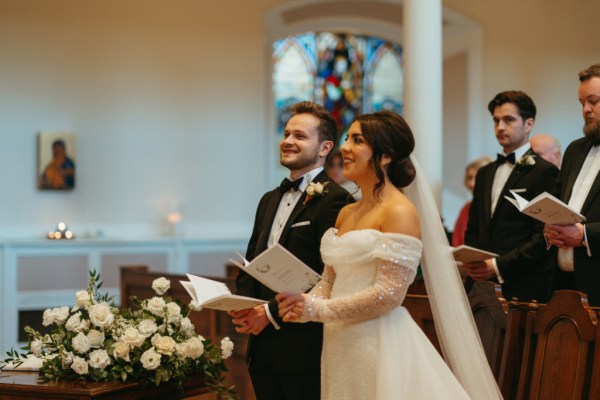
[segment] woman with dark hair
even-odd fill
[[[335,227],[326,232],[321,241],[321,253],[325,266],[321,281],[307,294],[278,294],[279,312],[284,320],[298,322],[319,321],[324,323],[324,341],[321,362],[321,396],[322,400],[343,399],[432,399],[501,398],[498,389],[487,363],[466,300],[459,275],[450,255],[437,210],[429,189],[415,194],[419,203],[416,207],[403,191],[417,176],[418,166],[411,156],[415,144],[411,129],[403,118],[391,112],[384,111],[357,117],[350,127],[346,143],[341,148],[344,161],[344,175],[359,184],[363,196],[361,201],[344,207],[338,217]],[[434,252],[443,254],[447,263],[440,262],[425,251],[423,262],[424,272],[430,261],[437,261],[425,275],[429,296],[444,295],[436,302],[432,302],[438,335],[451,370],[402,305],[408,286],[413,282],[422,254],[423,247],[435,247]],[[443,239],[437,242],[429,240],[431,228],[423,223],[431,224]],[[429,202],[428,216],[420,221],[423,202]],[[476,354],[474,358],[463,359],[456,356],[459,352]],[[450,312],[451,325],[442,315]],[[460,339],[454,340],[453,336],[465,336],[467,344]],[[444,283],[429,281],[432,275]],[[448,309],[440,303],[453,302]],[[448,290],[452,297],[443,297]]]

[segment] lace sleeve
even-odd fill
[[[321,276],[321,280],[312,288],[308,294],[308,296],[315,298],[323,299],[327,299],[330,297],[332,286],[336,276],[335,272],[331,266],[325,265],[323,272]]]
[[[379,260],[375,280],[372,286],[353,294],[333,299],[326,299],[315,296],[311,291],[306,297],[304,312],[301,318],[302,321],[311,321],[326,322],[344,320],[359,320],[377,317],[400,305],[404,298],[415,273],[412,268],[390,261]]]

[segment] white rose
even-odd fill
[[[144,319],[139,323],[138,328],[139,333],[140,333],[145,336],[148,337],[156,332],[158,328],[155,321],[153,320],[148,319]]]
[[[89,327],[89,321],[85,320],[81,320],[81,312],[77,312],[77,313],[70,316],[65,325],[65,328],[69,331],[77,333],[79,332],[86,331]]]
[[[164,277],[160,277],[160,278],[154,280],[152,284],[152,287],[158,295],[163,295],[170,287],[170,281]]]
[[[121,336],[119,340],[127,344],[132,348],[138,347],[142,345],[146,339],[146,336],[142,335],[136,328],[132,327],[126,329],[124,333]]]
[[[90,342],[91,347],[96,349],[101,347],[104,343],[105,337],[104,333],[100,331],[92,329],[88,332],[87,336]]]
[[[180,324],[182,333],[187,337],[191,337],[195,330],[195,328],[191,321],[191,320],[187,317],[181,319]]]
[[[42,341],[38,339],[36,339],[32,341],[30,347],[31,352],[36,356],[40,356],[42,352],[43,346]]]
[[[61,354],[62,367],[64,368],[68,368],[73,362],[74,358],[74,354],[71,352],[65,352]]]
[[[204,351],[204,346],[200,339],[196,337],[193,337],[182,343],[178,343],[176,346],[177,353],[186,358],[196,359],[201,356]]]
[[[78,356],[74,356],[73,359],[73,363],[72,361],[71,367],[76,373],[80,375],[84,375],[88,373],[88,364],[85,359],[82,358]]]
[[[164,309],[166,305],[165,301],[160,297],[153,297],[153,298],[147,301],[146,306],[145,308],[150,312],[155,315],[159,316],[163,316],[164,314]]]
[[[88,338],[84,333],[80,332],[72,339],[72,346],[74,350],[78,353],[82,354],[86,352],[91,348],[91,344],[89,339]]]
[[[158,353],[167,355],[171,356],[175,348],[175,341],[169,336],[161,336],[160,334],[156,334],[152,337],[151,342],[156,349]]]
[[[111,361],[106,351],[102,349],[92,351],[89,355],[89,359],[88,364],[93,368],[104,370],[107,366],[111,364]]]
[[[50,325],[55,322],[57,325],[61,325],[68,319],[69,313],[68,307],[62,307],[60,308],[46,309],[43,314],[43,325],[46,326]]]
[[[111,312],[110,307],[107,303],[98,303],[90,306],[88,310],[89,316],[92,324],[102,329],[106,329],[113,322],[114,316]]]
[[[307,194],[311,196],[313,196],[315,193],[315,187],[313,185],[309,185],[306,189]]]
[[[91,305],[91,301],[90,294],[85,290],[81,290],[76,293],[76,303],[74,307],[73,307],[71,311],[74,312],[80,309],[81,308],[86,308]]]
[[[222,358],[225,359],[229,358],[232,354],[233,349],[234,345],[232,341],[227,337],[226,337],[221,340],[221,342]]]
[[[167,311],[168,321],[172,323],[176,323],[177,324],[181,318],[181,309],[179,305],[177,303],[173,302],[169,302],[167,305]]]
[[[120,342],[115,342],[113,346],[113,356],[116,358],[121,358],[128,362],[130,361],[129,356],[130,348],[129,344],[119,341]]]
[[[152,348],[143,353],[140,359],[143,367],[148,370],[153,370],[160,366],[161,355]]]

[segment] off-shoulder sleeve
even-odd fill
[[[308,296],[316,298],[325,299],[329,298],[331,293],[332,286],[335,279],[335,272],[331,266],[325,264],[324,270],[321,276],[321,280],[312,288],[308,294]]]
[[[415,276],[420,257],[421,245],[419,241],[414,239],[407,244],[405,240],[392,240],[383,237],[377,244],[371,255],[377,259],[377,270],[373,285],[352,294],[332,299],[319,297],[310,293],[306,297],[306,303],[301,320],[325,322],[370,319],[381,315],[400,305],[403,301],[407,291]]]

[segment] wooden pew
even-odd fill
[[[597,315],[587,304],[587,296],[583,293],[574,291],[561,290],[555,291],[549,303],[538,311],[527,315],[525,340],[516,399],[576,399],[587,398],[590,388],[590,382],[597,331]]]
[[[204,309],[198,312],[194,311],[189,314],[190,319],[196,328],[197,333],[211,340],[214,344],[219,345],[221,339],[227,336],[234,342],[234,350],[232,356],[225,361],[229,371],[226,377],[227,382],[236,386],[236,390],[240,396],[240,399],[255,400],[245,361],[245,357],[247,345],[247,336],[236,332],[229,316],[225,312],[208,309]],[[184,275],[150,272],[147,266],[143,265],[120,266],[120,285],[121,307],[132,307],[130,297],[134,295],[141,299],[147,299],[157,295],[151,287],[153,281],[161,276],[170,280],[171,288],[167,294],[173,298],[181,300],[184,304],[188,304],[191,300],[188,293],[179,282],[188,278]],[[231,291],[235,283],[231,279],[216,277],[207,277],[227,284]],[[201,400],[214,398],[206,396]]]
[[[508,307],[508,303],[504,298],[501,291],[501,286],[493,282],[486,281],[482,282],[475,282],[468,296],[469,301],[485,353],[495,378],[498,379],[506,330]]]

